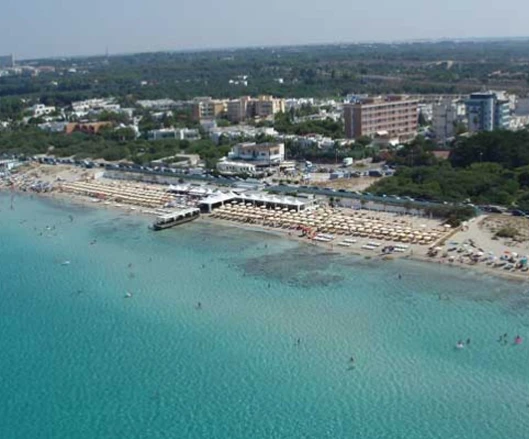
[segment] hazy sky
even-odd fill
[[[267,0],[263,1],[223,0],[90,0],[3,0],[0,16],[0,54],[13,53],[19,58],[72,55],[102,54],[108,45],[110,53],[221,47],[369,41],[381,41],[425,38],[464,37],[528,36],[529,0],[450,0],[436,1],[414,0]]]

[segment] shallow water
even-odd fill
[[[159,233],[148,231],[146,219],[114,212],[73,206],[57,201],[17,197],[11,211],[8,197],[0,194],[0,396],[0,438],[406,438],[529,438],[529,339],[521,346],[511,345],[516,333],[529,338],[529,286],[438,266],[407,261],[378,262],[336,254],[269,235],[197,222]],[[471,338],[471,344],[462,351],[453,349],[457,340]],[[497,343],[499,334],[509,333],[509,344]],[[353,370],[348,360],[355,357]]]

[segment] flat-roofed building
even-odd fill
[[[237,123],[244,121],[248,116],[249,109],[249,105],[252,101],[251,97],[245,96],[238,99],[234,99],[227,102],[227,116],[228,120],[232,122]]]
[[[401,141],[409,140],[415,137],[418,126],[418,101],[415,99],[410,99],[405,96],[384,96],[386,97],[367,98],[363,98],[353,103],[344,104],[345,133],[347,138],[358,138],[364,136],[373,137],[382,132],[394,136],[398,136]]]
[[[285,111],[285,103],[284,99],[276,98],[266,95],[262,95],[257,98],[254,102],[255,108],[255,116],[260,117],[266,117],[274,115],[277,113]]]
[[[223,114],[226,110],[226,101],[222,100],[215,100],[209,97],[201,97],[199,98],[195,98],[191,106],[192,110],[192,116],[193,120],[198,121],[205,119],[213,119]]]
[[[224,174],[256,174],[256,166],[253,164],[245,162],[223,161],[219,161],[216,166],[219,173]]]
[[[469,132],[488,131],[492,131],[498,129],[508,129],[510,126],[510,116],[509,101],[507,100],[504,92],[499,92],[490,91],[486,92],[472,93],[469,98],[465,103],[467,113]]]
[[[65,128],[65,133],[70,134],[74,132],[82,132],[88,134],[97,134],[101,129],[106,128],[112,128],[112,122],[94,122],[92,123],[68,123]]]
[[[284,143],[264,143],[260,144],[252,143],[241,143],[234,146],[228,156],[229,160],[236,160],[249,161],[253,162],[257,165],[266,166],[273,164],[280,164],[284,159]]]
[[[458,121],[458,101],[448,100],[447,101],[443,101],[433,105],[433,110],[432,127],[437,140],[442,141],[446,141],[446,140],[454,137],[456,133],[456,125]]]
[[[285,111],[285,99],[277,98],[267,95],[263,95],[256,98],[252,98],[248,96],[244,96],[238,99],[234,99],[227,102],[227,118],[232,122],[238,123],[248,118],[259,117],[265,118],[276,114],[276,113]]]
[[[178,128],[161,128],[163,129],[152,130],[147,132],[148,139],[151,140],[167,139],[168,138],[180,140],[196,140],[200,139],[200,134],[198,129]]]

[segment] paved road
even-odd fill
[[[372,195],[358,194],[350,192],[343,192],[335,190],[315,187],[299,187],[293,186],[282,185],[270,187],[266,190],[283,193],[298,193],[318,195],[339,198],[347,198],[361,200],[370,201],[392,205],[401,206],[411,203],[416,206],[426,207],[430,206],[443,205],[439,203],[420,201],[412,201],[404,199],[398,199],[390,197],[384,197]]]

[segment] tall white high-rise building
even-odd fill
[[[458,111],[461,106],[456,100],[444,100],[433,105],[432,114],[432,127],[437,140],[441,141],[445,141],[455,136],[455,129],[457,124],[460,119],[460,111]]]

